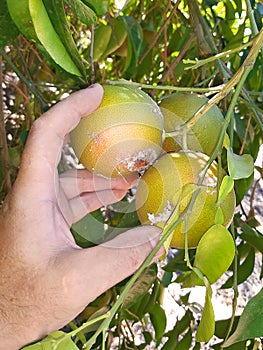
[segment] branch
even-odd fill
[[[163,75],[162,80],[161,78],[161,83],[164,83],[168,77],[175,68],[179,63],[186,53],[190,46],[192,42],[193,36],[194,35],[190,34],[187,39],[182,48],[179,54],[172,63],[167,70]]]
[[[148,54],[153,48],[156,44],[160,36],[166,25],[171,19],[177,9],[178,5],[179,5],[179,1],[177,1],[177,2],[174,6],[170,14],[164,22],[159,30],[155,36],[151,44],[151,45],[148,46],[148,48],[141,57],[137,64],[138,67],[143,61]],[[165,12],[169,9],[167,8],[166,7]]]
[[[20,71],[12,61],[9,56],[5,51],[4,49],[0,48],[0,53],[12,70],[16,73],[20,80],[24,82],[28,88],[38,99],[42,109],[44,111],[47,106],[45,102],[44,102],[39,92],[35,87],[33,83],[27,80],[26,78]]]

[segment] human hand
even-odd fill
[[[64,326],[83,310],[86,305],[106,290],[135,272],[159,241],[160,229],[149,226],[139,227],[129,230],[103,245],[81,250],[75,243],[70,232],[71,224],[81,218],[88,212],[121,199],[134,182],[135,177],[111,180],[96,176],[85,170],[73,170],[59,177],[57,168],[65,136],[77,125],[81,117],[89,114],[99,106],[104,91],[100,85],[95,85],[90,88],[78,91],[49,110],[34,123],[29,135],[22,159],[19,173],[12,190],[4,204],[0,218],[1,235],[0,256],[0,349],[15,350],[48,334]],[[163,255],[162,249],[157,256]]]

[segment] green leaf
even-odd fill
[[[17,28],[14,24],[10,16],[8,9],[6,0],[0,0],[0,47],[2,47],[9,43],[11,40],[18,36],[19,32]]]
[[[134,321],[142,320],[146,313],[149,313],[152,309],[155,303],[150,293],[145,293],[147,294],[138,295],[135,300],[133,304],[130,304],[129,308],[121,308],[119,315],[119,320],[126,319]]]
[[[216,224],[209,229],[202,237],[199,242],[197,247],[196,254],[194,262],[194,266],[201,271],[203,275],[205,275],[211,284],[213,283],[228,269],[232,262],[235,254],[235,245],[232,236],[226,228],[222,225]]]
[[[91,246],[95,244],[99,244],[103,242],[105,233],[103,219],[102,214],[100,210],[97,210],[91,213],[90,213],[85,216],[80,220],[72,225],[71,231],[76,241],[81,247],[85,248]]]
[[[124,42],[127,36],[127,31],[125,23],[123,19],[124,18],[120,16],[116,18],[113,18],[110,22],[110,26],[112,30],[112,34],[110,38],[109,42],[103,55],[105,58],[112,53],[118,49]]]
[[[102,56],[110,40],[112,32],[112,30],[110,26],[101,24],[95,28],[94,34],[93,53],[93,58],[94,62],[98,61]]]
[[[44,350],[42,349],[47,350],[52,350],[52,347],[49,346],[45,348],[43,348],[43,344],[42,346],[41,342],[40,342],[30,345],[27,346],[22,348],[21,350]]]
[[[43,0],[44,5],[46,9],[48,15],[56,33],[64,46],[67,52],[70,56],[72,60],[77,67],[79,69],[83,76],[85,76],[85,69],[79,52],[73,39],[67,18],[65,13],[64,6],[64,0]]]
[[[249,349],[246,345],[246,341],[242,342],[236,343],[232,345],[229,347],[227,347],[227,350],[247,350],[252,348],[250,346]],[[222,347],[223,341],[221,342],[216,344],[212,346],[212,349],[217,350],[222,350]]]
[[[234,186],[234,181],[232,177],[226,175],[223,179],[219,189],[218,199],[217,202],[219,206],[225,200],[227,195],[231,192]]]
[[[176,252],[176,255],[171,259],[168,262],[163,268],[164,271],[170,272],[185,271],[189,271],[189,267],[187,265],[185,261],[185,251],[181,249]],[[193,263],[195,252],[195,250],[191,249],[190,251],[189,249],[189,254],[190,262]]]
[[[97,19],[96,15],[92,9],[86,4],[80,0],[67,0],[67,1],[69,4],[76,17],[83,23],[87,25],[89,25],[95,23]]]
[[[172,350],[177,349],[175,345],[179,342],[178,337],[179,339],[180,335],[184,333],[190,329],[192,333],[192,330],[190,326],[190,325],[193,320],[193,318],[191,313],[188,309],[185,314],[181,319],[177,321],[173,329],[164,334],[164,337],[167,337],[168,339],[162,348],[162,350]],[[185,347],[185,349],[189,349],[189,347]]]
[[[247,193],[251,187],[254,181],[254,173],[252,173],[250,177],[244,179],[236,180],[235,183],[235,187],[236,199],[237,205],[241,203],[242,200]]]
[[[229,173],[232,178],[236,180],[239,179],[247,178],[253,173],[254,169],[254,162],[252,156],[248,154],[244,154],[241,156],[234,154],[230,147],[227,151],[228,169]]]
[[[250,226],[246,223],[242,225],[241,229],[242,231],[240,235],[242,239],[243,239],[253,246],[254,248],[258,250],[263,254],[263,235],[259,232],[258,232]]]
[[[107,0],[95,0],[97,1],[91,0],[83,0],[81,1],[92,9],[94,10],[97,15],[101,16],[105,15],[105,14],[108,10],[109,5],[109,1]]]
[[[134,73],[137,68],[137,63],[141,52],[143,39],[143,33],[142,29],[140,25],[133,17],[127,16],[123,18],[125,22],[128,35],[128,47],[127,45],[128,52],[126,61],[123,74],[123,77],[127,79]]]
[[[136,303],[138,299],[148,292],[153,283],[156,278],[157,274],[157,268],[155,264],[153,264],[144,270],[144,271],[139,277],[130,289],[128,293],[126,295],[123,304],[122,308],[127,309],[129,309],[132,305]]]
[[[255,260],[255,250],[253,247],[249,247],[248,255],[246,257],[238,267],[237,272],[237,283],[238,285],[244,282],[251,274],[253,272]],[[233,285],[233,276],[232,276],[220,287],[223,289],[227,288],[231,288]]]
[[[215,324],[215,331],[214,335],[219,338],[222,339],[224,339],[228,331],[229,327],[231,323],[231,318],[227,319],[225,319],[217,320]],[[239,316],[235,316],[234,321],[231,332],[233,333],[237,326],[239,318]]]
[[[31,345],[25,347],[21,350],[76,350],[80,349],[77,346],[69,336],[65,333],[61,331],[55,331],[49,335],[41,341]]]
[[[243,312],[240,317],[236,330],[230,337],[223,345],[223,347],[227,347],[235,343],[249,339],[253,339],[258,337],[262,337],[263,331],[263,310],[262,306],[263,304],[263,288],[259,293],[251,299],[249,300]]]
[[[8,8],[10,14],[12,19],[21,33],[23,33],[29,40],[33,39],[37,41],[38,41],[38,39],[33,26],[32,21],[32,20],[29,9],[29,0],[21,0],[17,1],[11,0],[6,0]]]
[[[120,219],[117,224],[116,226],[119,228],[124,228],[122,229],[126,230],[139,225],[140,224],[137,213],[134,201],[130,202],[131,203],[127,202],[121,201],[112,205],[113,210],[116,211],[120,214]]]
[[[204,285],[203,280],[199,278],[195,272],[191,271],[185,271],[176,278],[175,282],[178,283],[182,283],[183,287],[184,288],[188,288],[192,287],[196,285],[200,285],[202,286]]]
[[[200,343],[196,343],[194,347],[193,346],[192,350],[200,350],[201,348],[201,347]]]
[[[155,336],[157,343],[159,343],[163,336],[166,328],[166,316],[165,312],[161,306],[157,303],[156,303],[150,313],[150,318],[155,332]]]
[[[174,349],[177,350],[183,350],[190,349],[192,341],[193,333],[192,335],[192,330],[191,327],[188,331],[179,342]]]
[[[57,340],[59,340],[64,336],[65,339],[59,342],[57,346],[56,345],[56,350],[77,350],[79,349],[72,339],[63,332],[61,331],[56,331],[48,336],[46,339],[53,343],[55,342],[53,341],[57,342]]]
[[[76,66],[63,44],[55,30],[49,17],[45,7],[42,0],[29,0],[29,9],[37,36],[39,40],[52,58],[55,62],[68,72],[74,75],[81,76],[81,74],[79,70]]]
[[[150,345],[150,344],[152,341],[153,340],[152,335],[149,331],[143,331],[142,333],[144,337],[145,341],[146,344],[149,345]]]
[[[216,211],[215,218],[215,224],[219,224],[223,225],[225,220],[223,211],[221,207],[218,207]]]
[[[214,312],[212,303],[211,299],[212,295],[212,289],[207,280],[206,283],[206,288],[205,303],[203,311],[201,320],[197,330],[196,336],[196,340],[199,342],[207,342],[210,340],[214,333],[215,329],[215,325]]]
[[[169,286],[171,282],[173,277],[173,273],[171,272],[169,272],[165,271],[162,278],[162,284],[164,287],[165,288]]]

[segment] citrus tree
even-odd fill
[[[123,201],[89,214],[72,226],[71,231],[77,243],[82,247],[90,247],[142,223],[154,224],[162,227],[163,233],[160,243],[133,276],[110,289],[87,306],[81,315],[66,326],[25,349],[165,349],[260,349],[260,339],[263,335],[263,290],[250,298],[240,314],[236,312],[240,287],[250,278],[256,261],[262,261],[263,243],[260,215],[260,206],[256,206],[262,181],[262,164],[255,162],[259,155],[263,137],[263,59],[262,54],[263,34],[262,23],[263,5],[261,0],[181,0],[175,1],[115,0],[0,0],[0,76],[2,88],[0,98],[0,154],[1,202],[9,192],[16,177],[22,152],[33,121],[51,106],[69,93],[96,82],[142,90],[159,105],[164,117],[164,132],[163,155],[143,175],[138,188],[129,192]],[[232,290],[232,314],[230,318],[215,321],[212,294],[217,290]],[[183,311],[177,318],[172,327],[168,327],[168,316],[163,307],[165,291],[174,285],[180,285],[183,292],[178,295],[176,301]],[[66,145],[59,166],[61,172],[78,165],[71,145]],[[189,300],[190,291],[197,286],[202,286],[205,292],[205,300],[202,306]],[[150,264],[154,255],[163,243],[168,254],[157,264]],[[152,186],[153,199],[148,201],[143,189],[145,184]],[[187,179],[184,172],[189,165],[192,170],[192,178]],[[181,185],[173,188],[173,178]],[[259,270],[258,283],[263,274]],[[165,192],[168,196],[161,205]],[[178,229],[181,236],[178,244]]]

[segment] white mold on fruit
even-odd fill
[[[168,200],[166,205],[162,212],[156,215],[155,215],[152,213],[148,213],[148,219],[152,225],[155,225],[159,223],[163,223],[167,221],[172,213],[174,209],[174,207],[172,203]]]
[[[157,157],[158,156],[155,150],[151,148],[141,150],[134,154],[135,155],[128,156],[123,160],[120,161],[120,164],[124,165],[130,172],[134,172],[136,171],[140,173],[144,171],[153,164]]]
[[[98,144],[99,142],[99,137],[98,133],[93,132],[92,135],[92,139],[93,139],[95,144]]]

